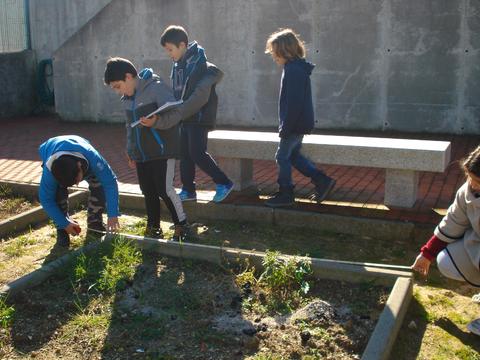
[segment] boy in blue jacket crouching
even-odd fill
[[[68,192],[67,188],[84,180],[88,181],[90,193],[88,207],[87,228],[102,231],[116,231],[119,226],[118,218],[119,214],[118,188],[116,176],[106,161],[86,139],[75,135],[65,135],[51,138],[40,145],[39,152],[42,162],[43,171],[40,184],[39,197],[41,204],[48,215],[54,222],[57,228],[57,241],[56,245],[68,247],[70,243],[69,235],[78,235],[81,231],[80,225],[68,217]],[[102,216],[105,209],[105,201],[107,208],[107,228],[103,225]]]

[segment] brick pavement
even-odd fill
[[[309,202],[308,198],[314,188],[305,177],[294,171],[295,191],[298,198],[296,209],[343,215],[396,220],[432,224],[438,222],[445,210],[451,202],[457,189],[464,181],[463,175],[458,166],[458,160],[480,143],[480,136],[431,135],[423,134],[388,134],[388,136],[436,140],[452,141],[452,162],[444,174],[421,172],[418,199],[413,209],[389,209],[383,205],[384,189],[384,169],[330,165],[326,166],[319,165],[327,174],[337,179],[337,185],[333,191],[321,205]],[[9,119],[0,119],[0,179],[34,183],[38,183],[40,179],[41,169],[37,151],[39,144],[49,137],[64,134],[76,134],[87,138],[98,149],[111,165],[118,177],[121,191],[126,192],[139,193],[135,171],[128,168],[124,155],[125,143],[125,130],[122,124],[103,124],[79,122],[61,122],[54,116],[44,116]],[[257,182],[260,196],[245,192],[233,193],[226,201],[244,204],[256,204],[261,205],[264,198],[276,190],[276,167],[273,161],[254,161],[254,177]],[[197,182],[200,199],[210,200],[213,195],[214,185],[204,173],[197,169]],[[362,136],[387,136],[379,133],[357,133]],[[180,187],[177,162],[177,169],[175,186]]]

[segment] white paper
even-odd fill
[[[158,108],[157,109],[146,116],[144,117],[148,118],[158,113],[168,109],[179,105],[183,103],[183,100],[180,100],[176,101],[163,103],[165,104]],[[138,120],[130,124],[132,128],[140,124],[140,120]]]

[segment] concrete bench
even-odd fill
[[[385,185],[385,205],[401,207],[412,207],[416,201],[419,175],[419,171],[438,172],[444,172],[450,161],[450,142],[386,138],[321,135],[306,135],[303,142],[302,152],[315,163],[380,168],[386,168]],[[208,152],[217,157],[229,158],[222,165],[222,169],[230,176],[235,183],[235,190],[242,190],[253,185],[253,159],[266,160],[274,160],[279,140],[278,134],[269,132],[237,131],[216,130],[209,133]]]

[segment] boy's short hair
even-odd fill
[[[181,44],[179,43],[184,42],[187,47],[188,43],[188,34],[186,30],[181,26],[175,25],[171,25],[166,28],[161,36],[161,45],[164,46],[168,43],[174,44],[177,48]]]
[[[305,57],[306,51],[304,43],[301,39],[299,35],[295,33],[291,28],[285,28],[273,33],[270,35],[266,43],[265,54],[272,54],[285,59],[289,61]]]
[[[61,186],[65,187],[69,187],[75,184],[79,171],[78,165],[77,164],[80,159],[74,156],[68,155],[62,155],[52,163],[51,170],[52,174]]]
[[[137,71],[135,67],[132,62],[126,59],[119,57],[113,57],[108,60],[106,66],[104,76],[104,83],[107,85],[114,81],[124,81],[126,78],[126,74],[128,73],[132,74],[135,78],[137,75]]]

